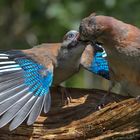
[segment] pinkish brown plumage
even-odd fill
[[[139,95],[140,95],[140,29],[132,25],[123,22],[119,20],[112,17],[104,16],[100,16],[90,15],[90,16],[86,18],[81,22],[80,29],[81,39],[84,40],[89,40],[91,41],[95,39],[96,40],[103,43],[105,49],[107,53],[108,57],[107,57],[111,71],[111,80],[115,82],[119,82],[121,85],[121,89],[120,94],[130,95],[135,97]]]
[[[81,63],[83,66],[88,68],[88,66],[89,68],[94,58],[94,50],[93,46],[89,45],[88,44],[84,51],[81,57]]]

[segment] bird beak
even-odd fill
[[[80,33],[77,33],[76,38],[75,36],[75,40],[80,40]]]

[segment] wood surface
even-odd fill
[[[82,89],[66,88],[71,94],[72,98],[72,102],[68,105],[63,105],[61,98],[61,94],[59,94],[55,88],[51,90],[52,100],[52,104],[50,112],[46,115],[42,114],[32,126],[27,126],[26,123],[23,124],[15,130],[11,132],[8,129],[8,125],[0,129],[0,140],[44,140],[57,139],[61,140],[74,139],[82,140],[87,139],[99,140],[122,139],[126,140],[127,139],[140,139],[140,103],[134,98],[128,99],[118,95],[111,93],[110,97],[107,98],[106,106],[98,111],[97,109],[97,105],[106,92],[101,90],[93,89]]]

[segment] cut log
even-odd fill
[[[15,130],[11,132],[8,129],[8,125],[0,129],[0,140],[34,140],[38,139],[43,140],[57,139],[61,140],[65,139],[88,139],[103,140],[115,138],[118,139],[136,139],[140,137],[140,103],[134,99],[127,99],[121,96],[111,93],[111,97],[108,97],[107,103],[110,103],[100,110],[95,109],[100,100],[106,92],[101,90],[92,89],[88,90],[84,89],[76,89],[68,88],[69,92],[70,92],[73,99],[71,103],[67,106],[62,105],[61,99],[61,95],[57,93],[56,89],[54,88],[51,93],[52,93],[52,104],[50,112],[46,115],[42,114],[32,126],[27,126],[25,122]],[[120,102],[113,102],[117,99]]]

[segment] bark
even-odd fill
[[[50,112],[46,115],[42,114],[35,123],[31,126],[27,126],[25,123],[23,124],[15,130],[11,132],[8,130],[8,126],[0,129],[0,140],[33,140],[40,139],[38,140],[55,139],[61,139],[59,140],[68,139],[81,139],[79,140],[86,139],[102,140],[115,139],[138,139],[140,136],[140,105],[138,101],[134,98],[128,99],[118,95],[112,93],[108,98],[106,103],[109,103],[105,107],[100,110],[96,110],[96,106],[100,100],[106,92],[101,90],[91,89],[90,90],[86,89],[73,89],[69,88],[67,89],[71,94],[72,98],[72,102],[68,105],[62,105],[61,99],[61,95],[57,93],[57,89],[52,89],[52,104]],[[113,102],[117,100],[119,102]]]

